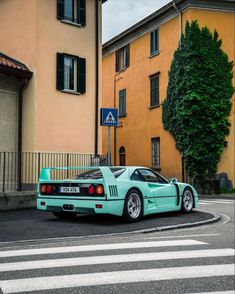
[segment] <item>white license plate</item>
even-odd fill
[[[60,192],[63,193],[80,193],[80,188],[78,187],[60,187]]]

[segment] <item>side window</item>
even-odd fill
[[[132,174],[130,179],[134,181],[144,181],[144,179],[141,175],[137,169],[136,172],[135,170],[133,174]]]
[[[128,67],[130,63],[130,46],[129,44],[121,48],[116,51],[116,72],[120,72],[119,71]]]
[[[139,169],[139,172],[144,179],[145,181],[150,182],[154,182],[164,184],[168,183],[168,181],[166,180],[158,174],[152,171],[153,170],[145,169]]]
[[[150,55],[153,56],[157,54],[158,52],[159,54],[159,33],[158,29],[155,30],[150,32]]]
[[[60,90],[68,92],[72,92],[76,93],[83,94],[86,92],[86,59],[78,57],[79,56],[74,56],[58,53],[57,54],[57,90]]]
[[[86,0],[57,0],[57,18],[64,22],[75,24],[82,26],[86,26]]]

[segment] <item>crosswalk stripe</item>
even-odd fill
[[[188,294],[234,294],[235,292],[234,290],[230,291],[218,291],[208,292],[204,292],[190,293]]]
[[[200,258],[228,256],[234,256],[235,250],[227,248],[228,249],[217,249],[201,250],[181,251],[159,252],[149,253],[129,254],[115,255],[95,256],[89,257],[67,258],[62,259],[42,260],[21,262],[7,263],[0,264],[0,272],[11,271],[29,270],[36,269],[53,268],[74,266],[106,264],[132,262],[149,261],[181,259]]]
[[[42,277],[0,281],[0,287],[4,294],[34,291],[68,288],[86,286],[103,285],[121,283],[129,283],[153,281],[159,281],[175,279],[179,279],[198,278],[216,276],[230,276],[234,275],[234,264],[226,264],[222,265],[192,266],[155,269],[134,270],[126,271],[103,272],[83,274],[67,275],[58,276]]]
[[[29,249],[18,250],[6,251],[0,251],[0,257],[7,257],[22,256],[51,254],[62,253],[80,252],[89,251],[97,251],[125,249],[129,249],[159,247],[183,246],[197,245],[208,244],[201,241],[185,239],[185,240],[158,241],[144,242],[119,243],[104,244],[90,245],[82,245],[78,246],[60,247],[49,248]]]
[[[222,204],[230,204],[234,202],[235,201],[229,200],[199,200],[199,203],[206,203],[213,204],[211,203]]]

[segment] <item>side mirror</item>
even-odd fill
[[[176,178],[172,178],[170,181],[171,184],[176,184],[177,183],[177,179]]]

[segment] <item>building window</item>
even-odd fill
[[[74,56],[66,54],[57,53],[57,89],[63,91],[75,93],[82,94],[86,92],[86,60],[77,56]]]
[[[152,56],[157,54],[158,52],[159,54],[159,36],[158,29],[155,30],[150,32],[150,55]]]
[[[119,117],[127,116],[126,115],[126,89],[122,89],[124,90],[120,90],[119,93]]]
[[[159,106],[159,74],[155,74],[157,75],[150,76],[150,108],[153,107]]]
[[[78,25],[85,26],[86,24],[86,0],[57,0],[57,18],[64,22],[66,22]]]
[[[129,43],[128,45],[123,47],[120,49],[116,51],[116,72],[117,72],[124,69],[129,66],[130,62],[130,48]]]
[[[152,167],[155,168],[160,168],[160,138],[158,137],[156,137],[151,139],[152,151]]]
[[[119,152],[119,156],[120,166],[125,166],[126,164],[126,152],[125,147],[121,146],[123,147],[120,147]]]

